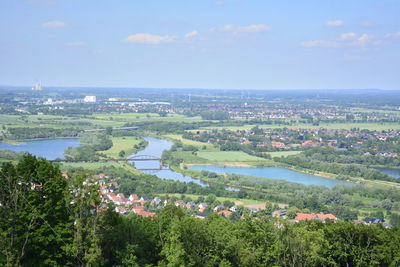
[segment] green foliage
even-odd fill
[[[60,129],[52,128],[46,128],[20,127],[16,127],[14,128],[8,128],[8,132],[9,136],[8,137],[12,139],[35,139],[44,138],[67,137],[74,137],[78,136],[78,135],[81,130],[77,129],[69,128]]]

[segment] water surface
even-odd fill
[[[21,144],[12,144],[1,142],[0,145],[0,149],[5,149],[20,152],[27,152],[38,157],[42,157],[46,159],[51,160],[58,158],[64,158],[63,151],[69,147],[75,147],[79,146],[79,139],[70,139],[67,138],[63,139],[52,139],[42,140],[26,141]]]
[[[326,178],[305,173],[285,168],[274,167],[262,168],[242,167],[238,167],[228,166],[226,167],[214,165],[199,165],[195,166],[190,166],[187,168],[194,170],[203,170],[217,173],[234,174],[253,176],[270,179],[280,179],[292,182],[300,183],[306,185],[314,185],[330,187],[345,184],[349,185],[350,183],[345,182],[333,179]]]
[[[204,170],[219,173],[238,174],[261,177],[264,178],[281,179],[306,185],[320,185],[328,187],[332,187],[336,185],[345,184],[349,185],[350,183],[312,175],[284,168],[267,168],[225,167],[214,165],[203,165],[201,166],[189,166],[188,168],[195,170]],[[148,141],[148,146],[143,150],[131,156],[148,155],[161,158],[163,150],[168,150],[172,147],[173,143],[167,140],[151,137],[147,137],[144,139]],[[153,174],[160,178],[165,179],[175,180],[183,182],[193,182],[202,185],[206,185],[206,184],[198,180],[170,170],[163,170],[159,171],[142,171],[144,172]],[[136,168],[141,169],[155,169],[159,168],[159,161],[139,161],[134,163]],[[238,190],[231,188],[226,188],[229,190]]]
[[[138,152],[128,157],[138,156],[143,155],[147,155],[159,158],[161,158],[162,154],[164,150],[168,150],[172,147],[173,143],[168,140],[150,137],[143,138],[148,141],[148,145],[145,149]],[[198,180],[188,176],[173,171],[168,169],[164,169],[159,171],[141,171],[144,173],[153,174],[162,179],[173,180],[183,182],[193,182],[205,186],[206,184]],[[137,169],[156,169],[160,167],[159,161],[138,161],[133,163]]]
[[[394,178],[400,178],[400,169],[386,168],[377,168],[375,169],[390,176]]]

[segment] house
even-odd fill
[[[236,212],[237,210],[237,206],[232,206],[229,210],[232,212]]]
[[[175,206],[180,207],[185,207],[185,204],[183,200],[178,200],[175,202]]]
[[[196,207],[196,203],[192,201],[188,202],[187,202],[185,206],[187,209],[192,209],[193,211]]]
[[[135,200],[139,200],[139,198],[136,194],[132,194],[129,196],[129,200],[131,201]]]
[[[272,141],[271,144],[273,148],[286,148],[285,144],[281,142]]]
[[[217,213],[220,215],[224,215],[222,216],[228,217],[232,215],[232,212],[227,210],[222,210]]]
[[[139,199],[145,201],[151,200],[150,199],[150,198],[146,196],[143,196]]]
[[[287,214],[287,210],[283,209],[279,210],[275,210],[273,213],[272,211],[272,217],[277,218],[286,218]]]
[[[206,215],[198,214],[196,214],[195,217],[201,219],[205,219],[208,217]]]
[[[251,213],[255,213],[259,211],[259,209],[255,208],[248,208],[249,212]]]
[[[115,212],[119,213],[120,214],[126,214],[127,210],[123,207],[117,206],[119,207],[115,207]]]
[[[375,218],[368,217],[363,220],[365,224],[369,225],[374,224],[379,224],[384,222],[384,220],[383,219]]]
[[[220,210],[224,209],[224,206],[222,205],[216,205],[218,206],[214,207],[213,211],[216,212],[220,211]]]
[[[383,226],[384,227],[387,229],[392,229],[395,227],[393,225],[384,223]]]
[[[161,203],[161,199],[159,197],[155,197],[151,202],[150,204],[154,206],[159,205]]]
[[[200,203],[198,206],[199,211],[202,212],[208,207],[208,204],[206,203]]]
[[[303,147],[310,147],[314,145],[314,142],[310,140],[308,140],[304,142],[300,145]]]
[[[164,202],[164,206],[171,204],[172,204],[172,200],[168,199],[165,199]]]
[[[295,221],[304,221],[319,220],[323,222],[324,222],[328,219],[333,221],[337,221],[337,218],[332,214],[326,214],[318,213],[320,214],[310,213],[297,213],[295,219]]]

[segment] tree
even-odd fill
[[[108,135],[112,135],[113,129],[112,127],[106,127],[106,134]]]
[[[61,175],[59,169],[43,159],[39,159],[27,153],[17,165],[7,163],[1,168],[0,175],[0,217],[0,229],[2,229],[0,239],[0,265],[14,266],[14,265],[37,266],[44,264],[49,265],[70,265],[74,256],[67,253],[66,248],[73,236],[69,230],[72,224],[69,218],[65,196],[67,192],[67,182]]]

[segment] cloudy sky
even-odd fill
[[[367,88],[400,89],[400,1],[352,0],[197,0],[47,0],[0,0],[0,85],[32,85],[41,79],[45,86],[146,87],[163,88],[304,89],[342,89]]]

